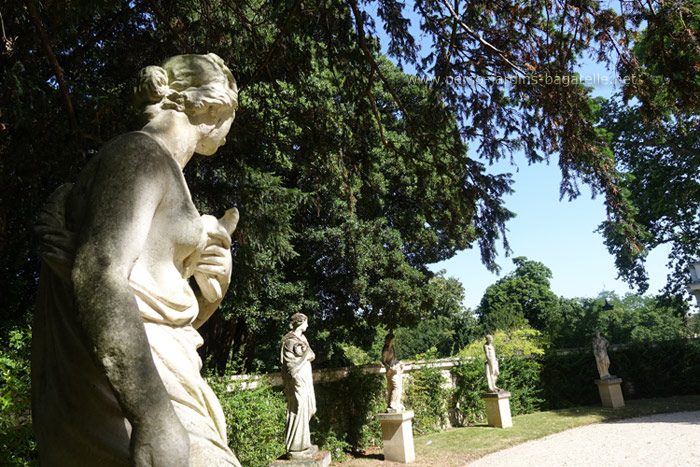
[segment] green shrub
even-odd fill
[[[443,428],[447,425],[447,403],[450,391],[444,387],[446,383],[439,368],[423,367],[412,372],[404,389],[403,405],[409,410],[414,410],[413,430],[420,434],[430,433]]]
[[[544,354],[543,345],[543,337],[541,332],[528,326],[523,327],[506,331],[501,330],[497,330],[492,333],[494,347],[499,358],[518,356],[526,357],[533,356],[539,356]],[[458,356],[463,358],[474,357],[484,357],[484,339],[472,341],[470,344],[459,352]]]
[[[31,421],[31,387],[30,364],[31,331],[28,325],[22,329],[9,330],[9,344],[0,346],[0,465],[15,466],[31,466],[38,465],[38,450],[33,437]]]
[[[331,457],[333,462],[341,462],[345,460],[350,456],[347,454],[351,449],[350,444],[338,437],[338,436],[331,427],[325,432],[316,431],[313,436],[318,444],[320,450],[325,450],[330,451]]]
[[[227,392],[225,379],[213,380],[211,384],[220,401],[226,418],[228,441],[231,448],[235,453],[241,463],[247,467],[267,467],[269,463],[285,453],[284,440],[286,413],[286,401],[281,391],[273,389],[269,384],[263,384],[253,389],[244,389],[236,386],[233,391]]]
[[[597,389],[592,380],[598,377],[594,355],[589,351],[572,351],[565,353],[551,351],[546,353],[542,361],[541,378],[544,398],[548,409],[558,409],[581,405],[599,404],[600,400]]]
[[[650,344],[637,344],[622,348],[609,351],[611,362],[610,371],[623,379],[623,391],[626,397],[635,398],[662,397],[674,395],[696,394],[700,393],[700,368],[697,363],[700,359],[700,342],[693,339],[676,339]]]
[[[700,369],[696,363],[700,358],[700,342],[693,339],[676,339],[656,343],[634,344],[625,347],[609,350],[611,363],[610,372],[623,379],[623,394],[626,399],[662,397],[700,393]],[[565,353],[548,352],[543,360],[541,378],[547,408],[554,409],[580,405],[600,404],[598,392],[593,380],[599,377],[592,352],[586,348]]]
[[[480,422],[485,419],[485,403],[480,395],[487,389],[487,384],[483,359],[475,358],[467,360],[462,360],[459,365],[452,368],[451,372],[455,380],[455,386],[452,399],[454,419],[455,424],[461,426]]]
[[[499,358],[499,365],[500,375],[497,381],[497,385],[511,393],[510,402],[511,411],[514,416],[541,410],[545,403],[540,377],[541,365],[539,361],[533,358],[513,357]],[[453,391],[452,408],[456,424],[463,425],[481,422],[485,419],[485,405],[481,395],[488,390],[483,358],[474,358],[468,360],[464,360],[457,366],[452,368],[452,374],[455,379],[455,387]]]
[[[511,393],[510,401],[512,415],[518,415],[530,413],[535,411],[542,410],[545,405],[544,395],[542,387],[541,376],[541,364],[538,359],[513,356],[502,360],[499,365],[500,373],[497,383],[498,386],[503,388]]]
[[[347,378],[339,381],[315,384],[315,390],[318,410],[315,418],[316,423],[312,427],[312,440],[321,444],[331,431],[338,440],[345,443],[354,451],[361,451],[368,447],[378,445],[381,440],[381,426],[374,415],[386,411],[386,387],[384,375],[364,374],[358,368],[352,370]]]

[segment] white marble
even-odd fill
[[[484,351],[486,359],[485,368],[487,378],[488,390],[493,392],[502,390],[496,386],[496,380],[500,374],[498,361],[496,355],[495,349],[493,345],[493,337],[487,334],[484,346]]]
[[[40,215],[37,231],[43,261],[34,327],[32,385],[34,427],[43,465],[158,466],[241,466],[227,445],[224,414],[213,392],[200,375],[201,363],[196,350],[203,342],[197,330],[217,308],[231,280],[230,235],[238,212],[232,211],[220,221],[197,212],[181,170],[195,153],[211,155],[223,144],[234,117],[238,94],[234,77],[217,55],[179,55],[141,71],[136,91],[148,122],[142,129],[113,138],[89,162],[74,185],[64,185],[55,192]],[[194,292],[188,280],[193,273],[214,291],[206,295]]]
[[[284,386],[284,392],[287,402],[287,413],[285,431],[285,446],[288,459],[300,459],[311,458],[318,450],[317,446],[311,445],[309,423],[311,418],[316,412],[316,406],[311,363],[315,359],[315,355],[303,333],[308,327],[308,318],[303,314],[297,313],[291,316],[290,325],[291,331],[284,336],[281,342],[280,359],[281,369]]]

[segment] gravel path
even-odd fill
[[[589,466],[602,465],[606,467],[625,466],[700,466],[700,411],[664,414],[627,419],[615,422],[595,424],[576,428],[552,435],[485,456],[469,465],[475,467],[495,467],[504,466],[513,467],[566,466]]]

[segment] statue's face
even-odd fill
[[[491,344],[493,340],[493,337],[491,335],[487,335],[486,338],[486,342],[489,344]]]
[[[302,331],[300,332],[305,332],[308,328],[308,320],[304,320],[299,326],[299,329]]]
[[[229,106],[211,105],[209,110],[196,119],[200,121],[199,125],[202,135],[198,142],[195,152],[204,155],[213,155],[226,141],[226,137],[229,131],[235,116],[233,108]]]

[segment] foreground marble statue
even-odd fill
[[[221,220],[198,214],[181,171],[194,153],[212,155],[223,144],[234,117],[238,95],[235,78],[217,55],[180,55],[141,71],[136,92],[144,106],[148,123],[139,131],[123,134],[108,142],[90,161],[73,186],[63,185],[53,194],[40,215],[37,233],[43,261],[34,323],[32,375],[33,424],[43,466],[241,466],[227,445],[224,414],[213,392],[200,375],[201,362],[196,350],[203,342],[196,329],[216,310],[231,278],[230,236],[239,216],[233,209]],[[200,290],[195,293],[187,280],[194,275]]]
[[[309,423],[311,418],[316,413],[316,406],[311,363],[315,359],[315,355],[303,333],[308,329],[308,319],[303,313],[295,313],[291,318],[289,327],[291,331],[284,336],[281,342],[280,358],[285,397],[287,401],[287,413],[285,431],[285,445],[288,459],[305,459],[312,458],[318,451],[318,447],[311,444]]]
[[[385,344],[382,351],[382,356],[381,360],[386,370],[387,388],[387,412],[389,413],[405,411],[405,408],[401,402],[403,386],[402,382],[403,372],[403,363],[398,360],[394,346],[396,337],[392,334],[388,334],[385,339]]]
[[[601,379],[607,379],[614,377],[609,372],[610,360],[607,351],[609,344],[608,340],[600,335],[600,330],[596,329],[595,332],[595,336],[592,341],[593,352],[595,357],[599,374]]]
[[[498,362],[493,344],[493,335],[487,335],[485,344],[484,345],[484,351],[486,359],[485,367],[487,379],[488,389],[491,392],[503,391],[496,386],[496,381],[499,375],[500,375]]]

